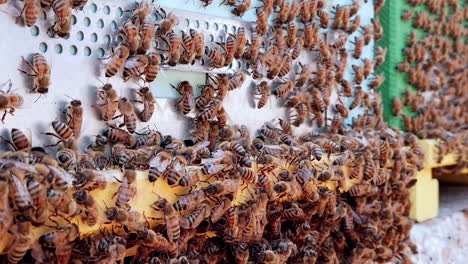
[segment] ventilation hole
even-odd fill
[[[229,67],[227,68],[232,69],[233,65],[232,63],[227,66]]]
[[[82,41],[84,38],[84,33],[82,31],[78,31],[77,34],[77,40]]]
[[[39,28],[37,26],[33,26],[32,28],[31,26],[31,32],[32,36],[38,36],[39,34]]]
[[[101,19],[100,18],[97,22],[97,26],[100,28],[103,28],[104,26],[104,21]]]
[[[71,21],[72,25],[75,25],[77,20],[75,15],[72,15],[71,17]]]
[[[109,44],[111,41],[111,36],[108,34],[107,33],[104,37],[104,42],[105,44]]]
[[[226,23],[225,25],[224,23],[223,27],[222,27],[224,32],[227,32],[228,31]]]
[[[211,43],[212,42],[214,41],[214,37],[211,33],[209,37]]]
[[[104,49],[100,48],[99,48],[97,54],[98,57],[100,58],[104,57],[104,52],[105,54]]]
[[[84,24],[84,26],[89,27],[91,23],[91,21],[89,17],[85,17],[83,22]]]
[[[236,33],[236,26],[233,26],[231,27],[232,33]]]
[[[224,40],[223,36],[220,35],[218,38],[219,42],[224,42]]]
[[[154,21],[158,21],[158,15],[155,13],[153,13],[152,17],[153,15],[153,19]]]
[[[48,48],[47,44],[43,42],[42,41],[39,45],[39,49],[42,53],[46,53]]]
[[[97,5],[93,3],[90,5],[90,9],[92,13],[96,13],[97,11]]]
[[[120,7],[118,7],[117,10],[117,15],[118,17],[122,17],[123,15],[123,9]]]
[[[194,60],[192,60],[191,65],[194,65],[196,61]]]
[[[92,48],[86,47],[84,49],[84,55],[86,56],[90,56],[92,52],[91,49]],[[102,54],[101,58],[103,56]],[[102,50],[101,48],[100,50]]]
[[[218,30],[219,29],[219,25],[216,23],[213,24],[215,30]]]
[[[90,37],[90,40],[93,42],[97,42],[98,38],[97,34],[96,33],[92,33]]]
[[[158,42],[155,40],[153,40],[152,43],[153,48],[155,48],[155,50],[158,46]]]
[[[205,65],[205,62],[203,58],[200,60],[200,65]]]
[[[45,11],[42,11],[40,15],[40,19],[45,20],[47,20],[47,15]]]
[[[55,36],[53,31],[52,30],[48,30],[47,33],[47,34],[49,37],[54,38],[54,36]]]
[[[110,7],[109,6],[105,6],[103,10],[104,14],[109,15],[110,13]]]
[[[185,32],[183,31],[185,30],[180,30],[180,32],[179,32],[181,36],[183,36]]]
[[[190,25],[190,21],[187,19],[185,19],[185,26],[189,27],[188,26]]]
[[[76,55],[78,52],[78,50],[76,46],[75,45],[71,45],[70,48],[70,52],[72,55]]]
[[[112,21],[111,24],[111,29],[112,31],[116,31],[118,26],[116,22],[114,21]]]
[[[196,20],[195,23],[195,28],[199,28],[200,26],[200,24],[198,20]]]
[[[118,35],[116,39],[118,43],[123,41],[123,37],[120,35]]]
[[[209,29],[209,24],[210,23],[206,22],[204,24],[205,29]]]
[[[54,49],[57,54],[61,54],[63,52],[63,48],[61,44],[56,44]]]
[[[241,69],[242,65],[243,64],[239,61],[237,61],[237,69]]]

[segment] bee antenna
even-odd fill
[[[103,85],[105,85],[105,83],[101,80],[99,78],[95,78]]]
[[[41,98],[42,94],[38,95],[40,96],[33,102],[35,103]]]
[[[74,98],[66,94],[64,94],[65,96],[73,100],[76,100]]]

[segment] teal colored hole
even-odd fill
[[[78,31],[77,34],[77,40],[82,41],[84,38],[84,33],[82,31]]]
[[[111,36],[107,34],[104,36],[104,42],[105,44],[109,44],[111,41]]]
[[[90,56],[92,52],[91,49],[92,48],[86,47],[84,49],[84,55],[86,56]]]
[[[75,45],[71,45],[70,48],[70,52],[72,55],[76,55],[78,52],[78,50],[76,46]]]
[[[46,53],[48,48],[47,44],[43,42],[42,41],[39,45],[39,49],[42,53]]]
[[[123,15],[123,10],[120,6],[117,10],[117,13],[118,17],[122,17]]]
[[[90,40],[93,42],[97,42],[98,38],[97,34],[96,33],[92,33],[90,37]]]
[[[199,28],[200,26],[200,24],[198,20],[196,20],[195,23],[195,28]]]
[[[153,40],[152,43],[153,48],[155,48],[155,50],[158,46],[158,42],[155,40]]]
[[[61,44],[56,44],[54,50],[55,48],[55,52],[58,54],[61,54],[63,52],[63,48]]]
[[[119,43],[123,41],[123,37],[120,35],[118,35],[117,38],[117,42],[119,42]]]
[[[39,34],[39,28],[37,26],[33,26],[32,28],[31,26],[31,32],[32,36],[38,36]]]
[[[101,19],[100,18],[97,22],[97,26],[100,28],[103,28],[104,26],[104,21]]]
[[[96,13],[97,11],[97,5],[93,3],[90,5],[90,9],[92,13]]]
[[[98,57],[100,58],[104,57],[104,52],[105,54],[104,49],[100,48],[99,48],[97,54]]]
[[[227,32],[228,29],[226,24],[224,24],[223,27],[222,27],[224,32]]]
[[[219,29],[219,25],[216,23],[214,23],[214,29],[217,30]]]
[[[74,15],[71,16],[71,21],[72,25],[75,25],[77,20],[76,21],[76,16]]]
[[[205,29],[209,29],[209,24],[210,23],[206,22],[204,24]]]
[[[190,21],[187,19],[185,19],[185,26],[189,27],[188,26],[190,25]]]
[[[232,26],[231,31],[232,29],[232,33],[236,33],[236,27],[234,26]]]
[[[83,22],[86,27],[89,27],[91,23],[91,21],[89,17],[85,17],[83,21]]]
[[[104,14],[109,15],[110,13],[110,7],[109,6],[105,6],[103,10]]]
[[[117,23],[114,21],[112,21],[111,24],[111,29],[112,31],[116,31],[118,26],[117,27]]]

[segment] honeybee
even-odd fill
[[[413,16],[413,12],[411,10],[407,10],[401,15],[401,19],[404,20],[410,20]]]
[[[126,131],[121,129],[116,128],[112,128],[105,131],[104,130],[103,136],[105,137],[111,142],[117,143],[121,143],[128,147],[134,147],[136,144],[136,137],[130,134]]]
[[[119,45],[113,53],[109,62],[107,63],[105,75],[108,78],[113,76],[117,74],[118,71],[120,71],[126,62],[130,54],[130,51],[128,47],[122,44],[119,44]]]
[[[260,36],[262,36],[266,34],[268,27],[268,21],[267,23],[268,18],[266,12],[262,9],[256,9],[257,20],[256,31]]]
[[[140,40],[138,50],[138,52],[143,54],[147,52],[150,48],[152,44],[152,42],[154,38],[155,29],[155,25],[153,21],[151,20],[145,20],[141,26],[140,33],[139,31],[140,36]],[[125,31],[125,27],[124,25],[124,29]]]
[[[244,82],[246,78],[246,76],[244,73],[240,72],[237,72],[233,74],[229,80],[228,87],[230,92],[231,91],[241,87]]]
[[[360,58],[362,54],[362,51],[364,46],[364,42],[362,38],[355,37],[354,40],[355,50],[354,48],[353,57],[356,59]]]
[[[132,20],[128,20],[124,23],[122,31],[125,37],[125,45],[128,47],[130,54],[136,53],[135,52],[139,49],[140,45],[140,38],[139,25],[133,24]]]
[[[282,1],[280,5],[276,21],[277,24],[281,24],[286,23],[289,15],[290,6],[289,1]]]
[[[385,60],[386,55],[387,51],[387,48],[377,47],[375,49],[374,67],[374,68],[378,68]]]
[[[61,143],[66,147],[68,147],[72,146],[76,144],[76,141],[73,136],[73,130],[66,124],[57,120],[55,120],[51,123],[53,128],[57,134],[52,133],[48,132],[43,134],[55,137],[59,139],[57,143],[51,146],[55,146]]]
[[[367,45],[371,42],[373,35],[373,30],[371,26],[370,25],[364,26],[366,27],[361,26],[361,29],[363,29],[363,37],[365,45]]]
[[[117,195],[116,206],[119,207],[124,207],[129,208],[128,202],[135,196],[137,191],[136,186],[136,171],[130,167],[126,167],[125,169],[124,167],[123,178],[122,183],[117,192],[117,193],[113,195]]]
[[[349,34],[351,34],[357,31],[359,28],[361,24],[361,17],[358,15],[356,15],[355,19],[351,21],[351,25],[346,29],[346,32]]]
[[[289,48],[292,48],[296,42],[297,41],[297,37],[298,25],[293,22],[290,22],[287,27],[287,36],[286,43]]]
[[[278,77],[282,78],[283,77],[289,73],[292,67],[292,63],[293,63],[291,56],[287,55],[284,55],[282,60],[283,60],[280,70],[278,74]]]
[[[49,189],[47,191],[47,200],[50,205],[54,208],[56,216],[57,214],[58,216],[58,211],[62,212],[66,216],[73,217],[79,214],[80,214],[81,211],[78,206],[76,202],[69,197],[67,193],[59,190]]]
[[[81,106],[81,101],[79,100],[72,100],[68,106],[67,105],[66,114],[66,122],[69,127],[73,130],[73,133],[74,137],[78,138],[80,136],[81,132],[82,123],[83,115],[83,110]]]
[[[33,74],[27,73],[26,71],[19,69],[18,70],[26,75],[34,77],[33,86],[32,92],[36,92],[42,95],[48,93],[50,82],[50,78],[51,70],[44,56],[38,53],[33,55],[33,62],[32,64],[26,60],[22,56],[22,61],[29,67]]]
[[[217,48],[213,48],[205,47],[205,53],[210,59],[210,66],[214,67],[215,68],[220,68],[225,66],[225,64],[226,58],[224,57],[222,52]]]
[[[303,38],[298,38],[293,48],[291,56],[292,59],[295,60],[299,57],[302,52],[302,51],[304,44]]]
[[[145,70],[149,63],[149,58],[145,55],[138,55],[130,57],[125,61],[123,74],[123,78],[125,82],[127,81],[134,76],[138,76],[142,75],[145,71]]]
[[[181,59],[181,63],[186,64],[192,64],[192,63],[196,56],[197,55],[195,49],[194,42],[190,34],[185,33],[185,31],[182,31],[182,40],[184,51]]]
[[[357,84],[361,84],[364,79],[363,69],[360,67],[356,65],[352,65],[352,67],[354,74],[354,82]]]
[[[18,108],[22,107],[24,100],[22,96],[16,93],[10,92],[11,88],[11,82],[10,80],[10,85],[8,91],[6,92],[0,90],[0,111],[4,110],[4,113],[1,119],[1,120],[3,124],[7,114],[8,113],[12,115],[14,114],[16,108]]]
[[[381,24],[379,19],[377,18],[372,18],[371,21],[373,25],[374,30],[373,30],[375,41],[378,41],[382,39],[383,37],[383,28]]]
[[[16,225],[16,229],[14,235],[14,239],[10,248],[7,254],[8,263],[19,263],[28,250],[32,244],[31,229],[31,223],[27,221],[23,215],[17,215],[15,219]]]
[[[106,208],[105,214],[108,220],[110,221],[114,221],[121,225],[123,225],[133,229],[138,230],[142,228],[144,226],[139,222],[140,218],[140,213],[137,211],[131,210],[129,211],[125,209],[116,207],[109,207],[111,208]]]
[[[259,53],[259,50],[261,46],[262,40],[255,31],[252,32],[251,41],[247,50],[245,51],[244,56],[247,60],[252,61],[256,61]]]
[[[308,49],[309,50],[313,48],[318,43],[319,37],[319,32],[320,28],[318,27],[316,23],[312,23],[308,22],[310,23],[305,24],[303,29],[304,37],[304,48]]]
[[[236,16],[242,17],[245,13],[246,12],[250,9],[251,4],[251,0],[242,0],[242,2],[241,2],[235,6],[236,7],[232,10],[232,14],[233,14]]]
[[[170,32],[173,28],[173,27],[179,23],[178,18],[174,14],[170,13],[167,15],[165,10],[161,8],[160,7],[161,14],[156,9],[157,14],[159,14],[162,18],[157,25],[157,35],[159,36],[163,36]]]
[[[127,98],[123,97],[119,99],[118,104],[118,108],[119,110],[122,114],[124,118],[124,124],[126,127],[129,133],[134,133],[136,129],[137,118],[133,106]]]
[[[71,19],[71,11],[72,9],[70,1],[66,0],[55,0],[52,4],[52,8],[54,12],[57,17],[57,20],[55,21],[53,26],[49,28],[49,32],[50,30],[53,34],[57,34],[60,37],[67,38],[69,35],[71,28],[72,24]]]
[[[165,199],[160,199],[152,204],[152,208],[156,210],[161,211],[163,212],[165,221],[168,240],[172,243],[178,241],[180,237],[180,228],[179,215],[178,213],[172,205]]]
[[[183,42],[181,36],[180,36],[172,31],[168,33],[167,32],[166,36],[168,40],[165,38],[161,38],[168,44],[169,58],[167,62],[170,66],[174,66],[179,62],[182,55],[181,50]]]
[[[310,65],[301,65],[303,64],[299,62],[299,66],[301,67],[301,72],[298,73],[298,78],[297,76],[295,86],[300,88],[302,87],[309,81],[311,73],[312,73],[312,69]]]
[[[93,226],[97,224],[100,218],[100,209],[93,197],[87,192],[84,190],[79,190],[72,194],[73,197],[79,205],[83,206],[85,210],[85,214],[82,218],[88,226]]]
[[[82,10],[88,1],[89,0],[72,0],[71,2],[71,6],[73,9],[77,9]]]
[[[234,53],[236,52],[237,46],[236,48],[237,43],[236,36],[232,34],[229,34],[226,39],[226,41],[224,45],[219,43],[217,43],[223,47],[225,51],[224,56],[224,65],[226,66],[232,63],[232,62],[234,58]]]
[[[171,162],[173,157],[170,153],[165,151],[161,151],[152,158],[149,162],[150,170],[148,176],[149,181],[152,182],[156,181],[166,170],[169,166]]]
[[[72,256],[72,252],[73,246],[72,242],[79,236],[79,229],[77,224],[71,224],[67,226],[45,234],[39,237],[38,241],[41,246],[49,248],[54,248],[56,257],[58,262],[59,261],[62,263],[69,263]]]
[[[273,93],[277,98],[282,97],[284,98],[286,96],[294,89],[294,82],[291,80],[289,80],[279,85],[273,92]]]
[[[328,13],[322,9],[318,9],[320,10],[317,10],[317,15],[320,19],[320,27],[324,29],[328,27],[329,23],[329,13]]]
[[[204,189],[205,194],[208,196],[218,196],[235,193],[239,187],[240,185],[240,181],[236,179],[228,179],[226,180],[216,181],[211,184]]]
[[[176,201],[173,205],[176,210],[180,212],[185,211],[191,211],[205,199],[205,194],[202,190],[198,189],[194,191],[193,191],[188,194],[183,196]]]
[[[195,59],[201,59],[201,58],[203,55],[205,47],[204,42],[203,36],[200,33],[193,29],[190,29],[190,35],[193,42],[193,44],[195,55]]]
[[[27,27],[31,27],[34,26],[40,14],[41,9],[40,2],[36,0],[24,0],[24,5],[19,17],[17,19],[17,23],[22,16],[24,23]]]
[[[0,234],[3,235],[7,232],[13,220],[13,214],[11,213],[11,209],[9,205],[9,190],[10,190],[7,182],[2,180],[1,182],[0,180],[0,221],[1,219],[0,226]],[[36,209],[36,213],[40,210]]]
[[[363,60],[363,72],[364,78],[367,78],[371,73],[373,69],[373,65],[371,60],[367,59],[363,59],[362,62]]]
[[[398,116],[402,116],[403,114],[403,112],[402,107],[403,107],[402,103],[398,97],[394,97],[392,104],[392,111],[393,115]]]
[[[382,83],[384,82],[385,78],[383,74],[378,74],[380,75],[375,75],[375,78],[369,83],[369,87],[373,89],[376,89],[381,86]]]
[[[178,93],[182,96],[181,98],[176,104],[185,115],[186,115],[192,111],[196,107],[195,102],[193,88],[191,84],[187,81],[181,81],[183,82],[179,83],[178,87],[176,87],[172,85],[171,86],[178,91]]]
[[[198,227],[203,220],[204,219],[210,216],[211,212],[211,208],[208,202],[206,201],[202,201],[195,210],[185,217],[180,219],[180,226],[184,229],[194,229]]]
[[[260,94],[260,99],[259,99],[257,104],[257,108],[263,108],[266,104],[271,93],[271,90],[267,82],[266,81],[262,81],[257,87],[257,93]]]
[[[138,103],[142,103],[144,106],[143,110],[140,114],[140,120],[143,122],[148,122],[151,118],[153,115],[155,108],[156,101],[152,93],[149,88],[150,87],[142,87],[137,92],[141,99],[141,100],[137,101]]]
[[[93,169],[83,169],[76,173],[76,180],[72,184],[76,187],[74,188],[82,189],[88,191],[94,190],[95,189],[99,189],[104,190],[107,184],[105,177],[99,172]]]

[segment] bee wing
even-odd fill
[[[2,12],[8,15],[15,17],[19,17],[21,14],[19,10],[17,8],[10,4],[2,4],[4,5],[0,5],[0,12]]]
[[[196,106],[195,99],[193,95],[188,93],[186,96],[187,96],[189,106],[190,106],[191,111],[195,110]]]
[[[140,65],[139,61],[138,61],[133,58],[131,58],[127,60],[124,65],[125,68],[134,68],[140,66]]]
[[[266,145],[263,147],[268,148],[273,150],[277,150],[280,151],[284,149],[280,146],[276,145]]]
[[[205,147],[206,147],[211,143],[208,141],[201,141],[203,142],[199,142],[193,150],[193,153],[197,153],[197,152]]]
[[[19,178],[15,176],[17,175],[11,174],[11,178],[16,187],[17,192],[19,193],[21,197],[25,197],[30,204],[32,204],[32,198],[28,191],[27,192],[27,188],[24,182],[19,179]]]
[[[208,166],[208,173],[213,174],[215,174],[227,167],[227,165],[225,164],[210,164],[206,165]]]
[[[55,175],[56,175],[66,182],[67,182],[68,185],[72,185],[75,180],[73,176],[69,173],[63,169],[59,167],[56,167],[48,165],[47,167],[52,171],[53,171]]]
[[[185,166],[183,165],[176,159],[173,163],[173,165],[172,166],[175,171],[180,175],[184,175],[185,173]]]
[[[150,167],[154,167],[160,172],[162,172],[166,170],[170,163],[170,160],[166,159],[162,160],[161,159],[159,155],[157,155],[149,161],[149,165]]]
[[[1,163],[5,164],[10,163],[14,164],[16,168],[32,173],[36,174],[40,174],[39,173],[35,168],[34,166],[20,162],[8,160],[2,159],[0,159],[0,163]]]

